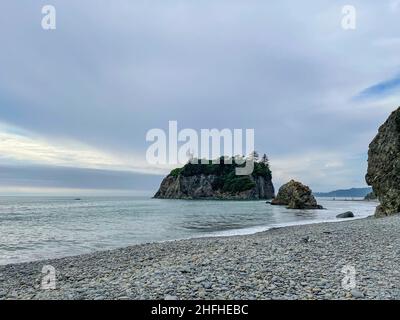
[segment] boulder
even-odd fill
[[[279,190],[276,198],[272,200],[271,205],[282,205],[287,206],[288,209],[322,209],[322,206],[318,205],[316,200],[312,194],[312,192],[310,188],[297,181],[291,180],[291,181],[282,186]]]
[[[368,157],[368,169],[366,177],[366,182],[372,186],[374,193],[381,203],[377,208],[375,214],[377,216],[385,216],[394,214],[400,212],[400,107],[397,110],[393,111],[387,120],[379,129],[378,133],[369,146]]]
[[[353,212],[349,211],[348,212],[342,213],[336,216],[336,218],[353,218],[354,216]]]

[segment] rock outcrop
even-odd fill
[[[375,216],[386,216],[400,212],[400,107],[389,116],[384,124],[380,127],[377,135],[369,145],[368,158],[368,169],[366,177],[366,182],[371,185],[375,194],[380,202],[380,205],[376,208]]]
[[[247,200],[270,199],[274,198],[274,190],[271,173],[267,164],[263,164],[257,163],[252,174],[248,176],[236,176],[234,170],[236,165],[222,164],[188,164],[181,168],[173,170],[168,176],[164,178],[154,198],[169,199],[209,199],[232,200]]]
[[[318,205],[316,200],[312,193],[310,188],[297,181],[291,180],[291,181],[282,186],[279,190],[276,198],[272,200],[271,205],[283,205],[290,209],[322,209],[322,206]]]

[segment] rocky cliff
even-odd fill
[[[233,200],[246,200],[269,199],[274,198],[274,190],[271,173],[267,164],[261,163],[255,163],[255,167],[253,173],[248,176],[237,176],[235,173],[235,164],[227,164],[223,163],[217,164],[188,164],[181,168],[173,170],[168,176],[163,179],[159,189],[154,197],[165,199],[210,199]]]
[[[376,208],[375,216],[385,216],[400,212],[400,107],[389,116],[386,121],[379,129],[378,133],[369,146],[368,157],[368,169],[366,177],[366,182],[371,185],[375,194],[380,202],[380,205]]]

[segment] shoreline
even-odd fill
[[[338,221],[336,214],[350,210],[356,214],[356,218],[363,217],[372,214],[375,209],[375,203],[339,202],[320,202],[329,210],[289,210],[284,207],[274,207],[267,205],[262,201],[238,204],[231,202],[227,204],[215,201],[210,204],[192,203],[176,201],[153,202],[149,199],[143,199],[136,203],[136,199],[131,202],[120,202],[111,197],[105,205],[99,202],[102,207],[99,212],[90,202],[81,204],[73,204],[72,210],[68,207],[70,202],[55,203],[57,214],[52,215],[50,219],[46,218],[46,207],[42,206],[38,209],[38,221],[26,219],[27,224],[21,224],[10,214],[6,215],[6,219],[10,219],[12,226],[19,232],[8,235],[0,248],[0,265],[19,263],[68,257],[96,252],[103,250],[111,250],[139,244],[197,238],[251,234],[267,230],[272,227],[282,227],[293,225]],[[147,206],[152,214],[138,214],[143,223],[144,229],[136,221],[135,215],[131,216],[130,209],[139,204]],[[86,220],[78,212],[82,210],[88,210],[92,215],[90,220]],[[115,208],[122,208],[121,219],[115,219]],[[58,215],[66,228],[60,228]],[[160,228],[161,232],[154,233],[155,228]],[[163,206],[168,206],[165,213]],[[81,221],[86,227],[81,228]],[[67,214],[67,210],[71,210],[71,214]],[[30,228],[31,224],[37,232]],[[173,212],[178,206],[178,212]],[[24,237],[25,232],[30,236]],[[250,218],[247,212],[251,212]],[[47,231],[43,234],[42,229]]]
[[[293,227],[333,223],[348,222],[365,219],[373,218],[374,214],[369,216],[362,216],[351,218],[337,218],[334,220],[313,220],[309,221],[305,220],[301,222],[285,223],[268,226],[258,226],[235,229],[231,229],[217,232],[214,234],[207,233],[203,235],[173,239],[147,242],[128,245],[123,246],[110,249],[98,250],[90,252],[49,258],[18,262],[13,262],[5,264],[0,264],[0,268],[6,266],[10,266],[24,264],[35,263],[58,260],[66,258],[77,258],[82,256],[91,255],[103,252],[108,252],[110,251],[127,249],[133,247],[154,244],[161,244],[170,242],[187,241],[201,239],[208,239],[237,237],[257,235],[258,234],[268,232],[272,230],[289,228]],[[250,229],[261,229],[257,231],[244,231]],[[233,232],[233,235],[228,233]]]
[[[383,218],[371,217],[360,219],[277,228],[250,235],[191,239],[136,245],[124,248],[68,257],[0,266],[0,299],[194,299],[400,299],[400,255],[396,248],[400,246],[398,231],[400,227],[400,215]],[[41,288],[43,265],[52,265],[56,271],[56,290],[46,290]],[[341,282],[345,276],[342,270],[347,267],[355,267],[355,288],[344,289]]]

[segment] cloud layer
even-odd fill
[[[232,128],[255,128],[256,149],[269,154],[276,184],[280,184],[293,176],[308,183],[317,191],[364,185],[368,144],[385,118],[398,105],[399,89],[398,83],[400,42],[397,29],[399,9],[398,1],[353,1],[357,14],[357,29],[344,31],[341,27],[343,2],[329,0],[300,2],[288,1],[270,2],[258,0],[180,1],[98,1],[55,1],[51,3],[57,8],[57,30],[45,31],[41,29],[41,7],[47,3],[43,1],[23,3],[15,1],[0,4],[1,12],[8,12],[0,21],[2,48],[0,52],[0,143],[0,160],[4,165],[45,166],[51,172],[57,166],[83,169],[118,170],[125,172],[164,173],[168,169],[149,166],[145,161],[146,132],[153,128],[167,129],[169,120],[177,120],[180,128]],[[12,185],[12,176],[8,176],[7,182],[0,181],[0,185]],[[134,178],[144,184],[148,176]],[[353,99],[361,93],[364,99]]]

